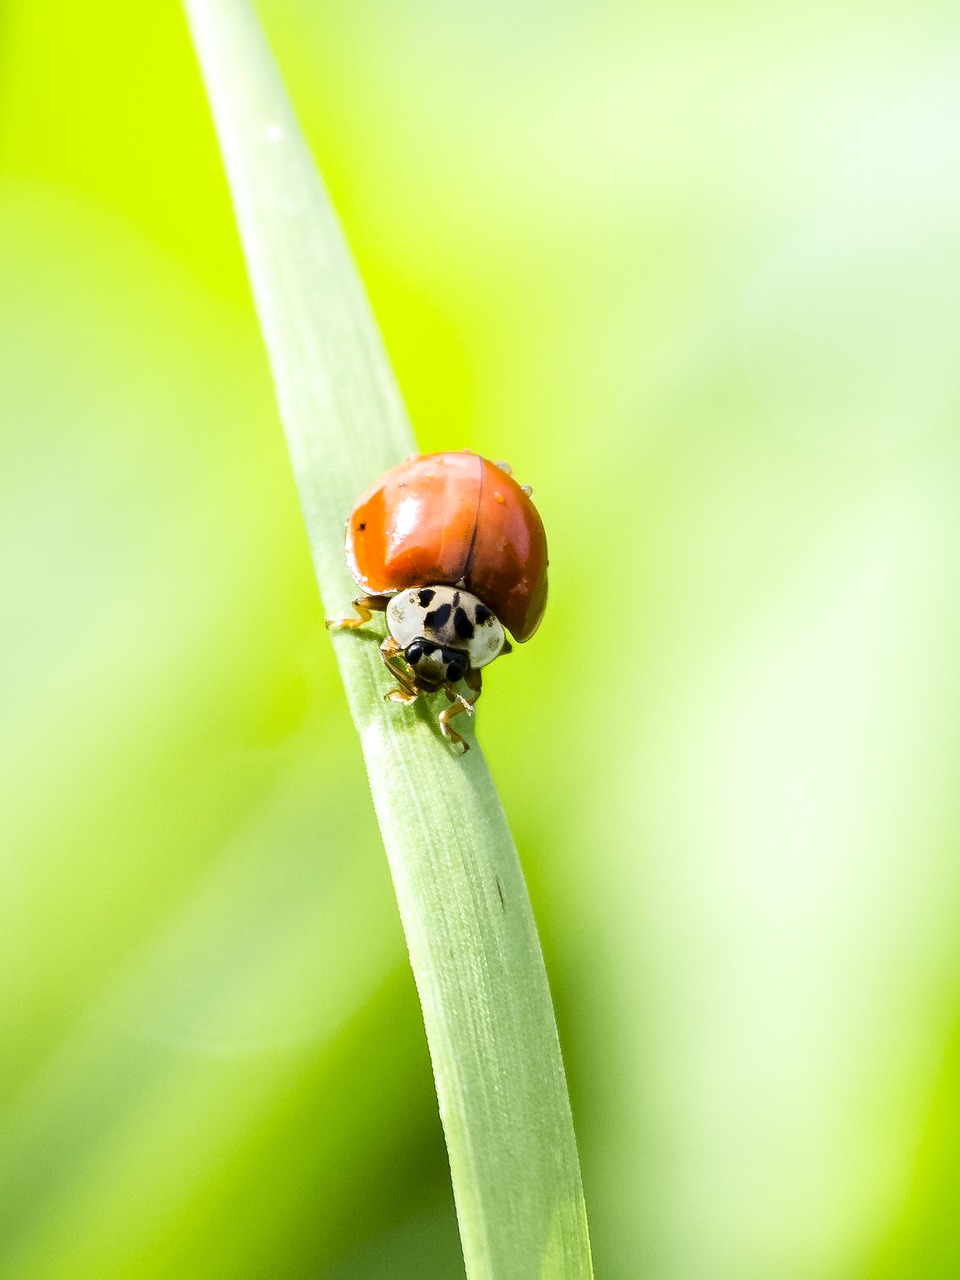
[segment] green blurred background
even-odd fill
[[[577,1124],[598,1274],[608,1280],[931,1280],[960,1275],[960,65],[957,9],[936,0],[768,5],[702,0],[656,8],[618,0],[488,3],[262,0],[262,16],[359,261],[423,449],[468,447],[510,461],[535,492],[551,537],[552,602],[537,640],[492,670],[477,721],[530,881],[555,996]],[[334,670],[214,138],[177,4],[8,0],[0,6],[0,1004],[0,1275],[21,1280],[308,1277],[341,1280],[462,1276],[453,1206],[422,1027],[357,745]]]

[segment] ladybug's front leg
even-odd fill
[[[461,696],[452,685],[445,686],[444,692],[452,704],[439,713],[438,719],[442,734],[454,745],[462,745],[464,755],[470,746],[450,725],[450,720],[455,716],[465,712],[472,716],[474,712],[474,705],[482,691],[482,671],[470,669],[464,678],[465,683],[471,691],[472,696]]]
[[[389,672],[397,679],[399,688],[391,690],[385,695],[385,700],[396,701],[408,706],[417,701],[418,691],[411,678],[410,669],[402,655],[402,648],[394,638],[388,635],[380,646],[381,657]]]
[[[325,626],[330,629],[356,629],[364,626],[371,621],[373,612],[385,612],[390,600],[390,596],[378,595],[369,595],[356,598],[353,602],[353,606],[359,616],[356,618],[348,617],[325,619]]]

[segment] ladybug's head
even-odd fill
[[[387,608],[387,624],[391,635],[403,649],[406,660],[413,670],[419,687],[430,693],[448,683],[455,684],[468,673],[486,665],[509,647],[500,621],[480,600],[462,588],[444,585],[401,590],[392,598]]]
[[[414,672],[417,685],[425,690],[438,689],[445,683],[457,684],[466,674],[469,667],[469,657],[463,650],[444,647],[424,637],[420,637],[413,640],[404,650],[404,657]]]

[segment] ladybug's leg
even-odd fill
[[[478,669],[469,669],[464,679],[465,683],[472,692],[474,696],[466,700],[472,705],[476,702],[482,691],[482,670]]]
[[[392,636],[386,636],[380,647],[381,658],[390,673],[398,682],[399,687],[388,692],[385,696],[385,700],[397,701],[410,706],[417,700],[418,691],[410,676],[410,669],[403,656],[402,648]]]
[[[469,747],[462,737],[453,730],[449,722],[454,716],[464,712],[473,716],[475,702],[479,697],[482,690],[482,670],[470,670],[463,679],[473,695],[465,697],[457,693],[452,685],[446,685],[444,691],[452,704],[439,713],[438,719],[442,733],[454,745],[463,745],[465,755]]]
[[[353,602],[353,606],[359,616],[358,618],[348,617],[326,619],[325,624],[329,629],[356,629],[364,626],[370,622],[374,611],[379,612],[385,612],[390,600],[390,596],[378,595],[369,595],[356,598]]]

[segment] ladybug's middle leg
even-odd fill
[[[418,691],[411,678],[410,669],[403,656],[403,649],[394,638],[388,635],[381,644],[380,649],[381,658],[388,671],[398,682],[399,687],[388,692],[384,699],[410,705],[417,701]]]
[[[470,669],[464,678],[464,682],[471,691],[472,696],[461,696],[452,685],[445,686],[444,691],[452,705],[440,712],[438,719],[442,734],[454,745],[463,745],[465,755],[470,746],[450,725],[450,720],[455,716],[465,712],[472,716],[474,712],[474,706],[482,691],[482,671]]]
[[[356,598],[353,602],[353,606],[359,616],[355,618],[351,617],[334,618],[325,620],[326,627],[332,629],[356,629],[364,626],[370,622],[373,612],[386,612],[391,597],[383,595],[368,595]]]

